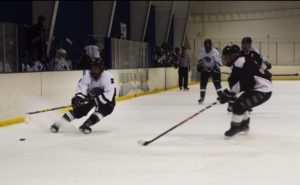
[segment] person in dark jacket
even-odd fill
[[[187,54],[186,52],[186,48],[184,47],[183,46],[180,56],[178,58],[178,63],[179,67],[178,71],[179,77],[179,87],[181,91],[183,87],[183,90],[189,90],[188,85],[188,74],[191,68],[190,63],[190,58]]]

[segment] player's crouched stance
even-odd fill
[[[103,61],[97,60],[91,63],[91,70],[81,78],[78,84],[75,97],[72,98],[72,105],[73,109],[64,114],[62,118],[58,121],[53,124],[50,128],[51,132],[56,133],[59,129],[62,123],[66,121],[69,122],[87,115],[91,109],[95,107],[95,111],[79,128],[80,131],[86,134],[88,134],[92,131],[90,127],[98,122],[103,118],[112,113],[115,106],[115,102],[116,90],[113,78],[109,72],[104,70]]]
[[[228,79],[230,90],[226,89],[221,93],[219,101],[222,104],[229,102],[232,102],[232,117],[231,126],[229,130],[225,132],[225,136],[231,137],[240,132],[247,131],[249,130],[249,126],[250,120],[248,110],[261,104],[265,102],[271,97],[272,91],[272,86],[271,79],[270,75],[266,75],[259,70],[254,62],[249,59],[240,56],[240,49],[238,45],[234,45],[224,47],[222,54],[223,62],[225,66],[232,67],[232,73]],[[242,93],[238,98],[237,95],[241,93]]]

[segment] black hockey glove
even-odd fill
[[[96,97],[104,93],[104,89],[100,88],[101,87],[97,87],[92,89],[91,89],[89,93],[92,98]]]
[[[88,100],[84,98],[77,96],[76,96],[72,98],[71,103],[73,108],[75,108],[87,103],[88,103]]]
[[[266,60],[266,64],[267,70],[268,70],[272,68],[272,64],[267,61]]]
[[[101,103],[99,99],[99,96],[104,93],[104,89],[103,89],[99,87],[95,87],[97,88],[93,88],[89,93],[90,94],[90,98],[89,98],[91,103],[96,106],[97,104],[97,106],[101,105]]]
[[[197,71],[200,72],[204,71],[203,65],[203,61],[201,60],[199,60],[199,63],[197,65]]]
[[[222,105],[223,104],[226,103],[230,101],[230,102],[234,102],[236,99],[236,94],[234,92],[230,92],[228,89],[224,89],[222,92],[221,94],[220,92],[219,101]]]

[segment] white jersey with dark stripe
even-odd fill
[[[83,97],[81,98],[85,98],[88,96],[94,99],[96,103],[96,105],[102,104],[113,103],[115,102],[116,90],[114,79],[112,75],[107,71],[103,71],[103,72],[100,77],[97,81],[93,78],[91,77],[90,72],[86,73],[80,80],[77,87],[76,92],[76,96]]]
[[[207,53],[204,47],[202,48],[201,49],[198,58],[202,66],[206,71],[211,72],[214,68],[218,68],[219,69],[222,65],[221,57],[218,51],[214,48],[209,52]]]
[[[231,74],[228,80],[231,91],[236,93],[243,92],[251,90],[263,92],[271,92],[272,90],[272,86],[271,79],[268,75],[263,73],[258,69],[256,64],[252,61],[244,57],[239,57],[234,63],[233,65]]]

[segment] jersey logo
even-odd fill
[[[115,79],[111,78],[111,84],[114,84],[114,80]]]

